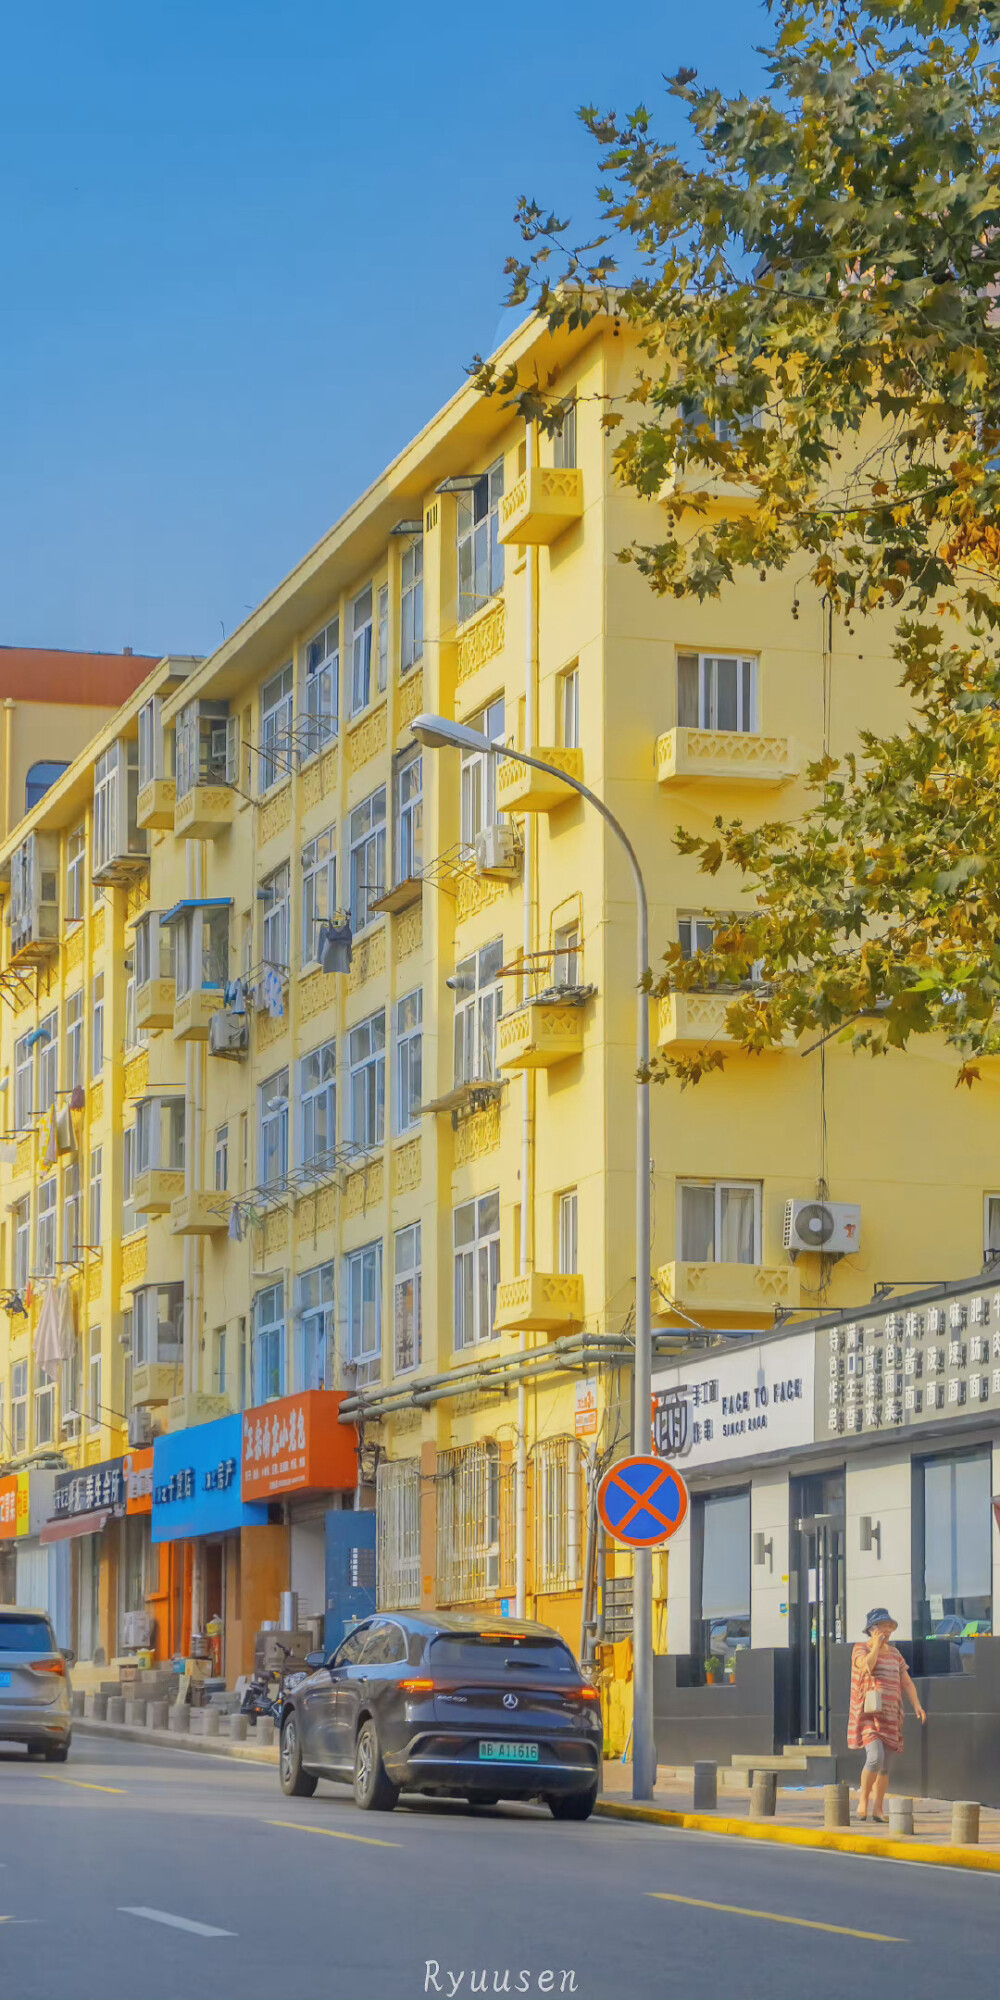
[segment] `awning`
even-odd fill
[[[85,1536],[101,1531],[112,1517],[110,1510],[72,1517],[66,1520],[51,1521],[41,1528],[40,1539],[41,1543],[46,1544]]]
[[[229,897],[219,898],[191,898],[183,899],[166,912],[160,913],[160,927],[176,923],[193,910],[231,909],[233,905],[233,898]]]

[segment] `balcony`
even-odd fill
[[[230,1405],[227,1396],[200,1391],[170,1396],[167,1412],[168,1431],[176,1431],[213,1421],[230,1413]]]
[[[179,1371],[179,1361],[161,1361],[138,1364],[133,1363],[131,1379],[131,1400],[134,1407],[162,1405],[169,1402],[175,1392]]]
[[[149,781],[138,793],[136,804],[136,820],[140,829],[173,830],[175,825],[176,783],[173,778],[158,778]]]
[[[501,1016],[498,1025],[498,1067],[504,1071],[520,1071],[547,1067],[583,1054],[583,1010],[578,1004],[550,999],[528,1001],[512,1012]]]
[[[411,907],[421,900],[423,889],[423,876],[408,875],[369,903],[370,910],[379,913],[398,914]]]
[[[225,1197],[213,1190],[202,1189],[183,1193],[170,1204],[170,1228],[173,1235],[203,1235],[226,1232],[229,1225],[229,1214]]]
[[[136,1211],[145,1214],[165,1213],[170,1210],[174,1200],[184,1192],[184,1171],[158,1167],[150,1167],[136,1174],[134,1180],[134,1199]]]
[[[494,1327],[497,1332],[531,1331],[566,1333],[581,1325],[584,1317],[583,1279],[581,1275],[532,1272],[498,1286]]]
[[[176,996],[173,1014],[173,1040],[182,1042],[208,1040],[211,1016],[223,1006],[223,989],[219,987],[200,987]]]
[[[168,1028],[174,1026],[175,1008],[175,982],[171,979],[156,978],[149,980],[136,987],[136,1015],[138,1028],[154,1030]]]
[[[663,1266],[656,1272],[653,1296],[653,1314],[660,1315],[670,1311],[672,1302],[684,1309],[695,1307],[703,1311],[731,1316],[736,1313],[747,1313],[763,1319],[771,1319],[776,1307],[798,1308],[800,1296],[800,1277],[797,1268],[790,1264],[771,1266],[742,1263],[693,1263],[675,1262]]]
[[[707,1044],[716,1043],[735,1048],[739,1046],[725,1024],[727,1008],[736,995],[732,992],[673,992],[660,998],[658,1005],[658,1047],[675,1052],[702,1048]],[[760,1051],[763,1055],[796,1046],[796,1037],[793,1031],[786,1030],[779,1045],[773,1045]]]
[[[509,493],[502,498],[499,538],[502,543],[521,545],[549,545],[583,515],[583,486],[581,469],[533,466],[524,472]]]
[[[190,839],[214,839],[229,828],[233,820],[234,794],[230,786],[222,784],[197,784],[177,800],[173,820],[173,828],[176,836]]]
[[[496,779],[496,800],[498,812],[530,812],[547,814],[566,804],[579,795],[559,778],[509,759],[498,759]],[[526,753],[552,764],[574,778],[583,781],[583,755],[580,749],[553,748],[530,745]]]
[[[799,775],[799,757],[790,739],[735,731],[698,729],[679,726],[658,737],[656,748],[657,781],[663,786],[677,788],[704,782],[729,785],[774,788],[790,783]]]

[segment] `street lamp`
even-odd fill
[[[434,714],[421,714],[411,724],[416,741],[431,749],[451,748],[503,757],[554,776],[589,802],[611,828],[625,850],[633,876],[637,916],[637,1072],[636,1183],[636,1294],[633,1447],[637,1454],[650,1454],[652,1444],[651,1409],[651,1231],[650,1198],[651,1172],[649,1089],[649,1002],[644,983],[648,970],[648,902],[642,873],[635,849],[617,818],[586,785],[557,766],[527,752],[491,744],[481,732]],[[640,1800],[653,1797],[656,1767],[653,1718],[652,1551],[634,1551],[633,1610],[634,1663],[633,1682],[633,1798]]]

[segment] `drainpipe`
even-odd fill
[[[527,1385],[522,1375],[518,1383],[515,1489],[516,1545],[515,1598],[516,1616],[526,1617],[527,1543]],[[533,1071],[526,1068],[522,1074],[521,1212],[520,1247],[520,1275],[531,1273],[534,1261]],[[530,750],[536,736],[538,552],[529,544],[526,563],[525,674],[525,747]],[[533,911],[534,873],[533,823],[529,814],[525,841],[523,887],[523,932],[524,980],[529,980],[534,939]],[[537,444],[535,423],[526,424],[526,464],[529,469],[535,464]],[[528,1354],[528,1335],[522,1330],[519,1346],[522,1365]]]

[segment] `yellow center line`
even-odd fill
[[[55,1773],[42,1773],[41,1775],[51,1781],[70,1785],[78,1788],[91,1789],[123,1796],[128,1794],[124,1788],[114,1787],[86,1781],[75,1780]]]
[[[299,1822],[290,1822],[269,1819],[263,1822],[270,1825],[332,1837],[345,1839],[363,1844],[386,1848],[398,1848],[403,1844],[391,1842],[368,1836],[363,1836],[345,1831],[318,1826],[305,1825]]]
[[[646,1892],[658,1900],[664,1900],[719,1912],[760,1919],[876,1942],[901,1944],[909,1941],[900,1938],[816,1921],[802,1919],[784,1914],[744,1908],[666,1892]]]

